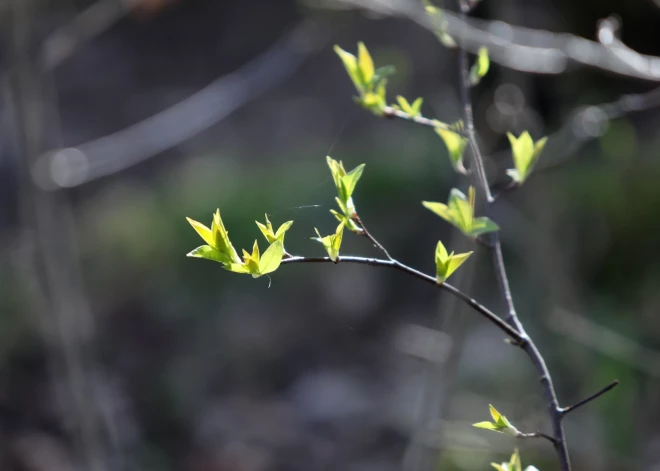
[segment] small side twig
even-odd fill
[[[430,119],[422,116],[415,116],[390,106],[386,106],[383,111],[386,118],[396,118],[422,125],[429,127],[451,131],[460,135],[466,138],[465,132],[455,126],[450,125],[434,119]]]
[[[549,441],[554,444],[556,444],[557,440],[553,437],[547,434],[540,432],[536,431],[538,432],[528,433],[519,432],[516,438],[522,439],[535,438],[543,438]]]
[[[566,407],[560,409],[561,414],[564,415],[596,399],[602,395],[606,393],[615,387],[619,384],[619,380],[615,380],[600,390],[584,399],[570,406]]]
[[[385,247],[381,244],[378,241],[367,229],[365,225],[357,213],[354,213],[352,217],[353,220],[358,223],[362,231],[359,235],[365,236],[373,245],[385,255],[388,259],[392,261],[394,260]]]

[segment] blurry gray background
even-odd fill
[[[68,0],[3,0],[0,4],[1,35],[0,160],[0,470],[173,470],[196,471],[336,470],[485,470],[520,446],[524,462],[545,471],[557,468],[551,445],[543,441],[520,442],[470,427],[486,417],[491,402],[525,431],[549,430],[538,380],[524,354],[504,343],[501,333],[455,300],[398,272],[353,265],[286,265],[269,279],[230,274],[216,264],[184,257],[201,242],[183,217],[210,223],[211,213],[219,207],[236,246],[248,248],[259,234],[253,222],[267,212],[275,225],[294,218],[286,249],[298,255],[322,256],[323,249],[309,237],[333,230],[334,186],[324,160],[328,153],[350,168],[367,163],[354,199],[367,226],[395,257],[428,273],[433,271],[433,250],[438,239],[456,251],[473,250],[471,243],[421,206],[421,200],[445,201],[451,187],[461,185],[450,166],[443,143],[433,131],[401,121],[378,119],[352,103],[353,88],[331,45],[354,51],[358,40],[365,41],[378,65],[396,65],[387,96],[425,97],[424,114],[450,123],[459,118],[457,53],[441,46],[433,34],[408,19],[384,15],[388,8],[418,8],[417,1],[365,1],[382,12],[350,8],[358,1]],[[565,420],[575,470],[659,470],[660,283],[660,171],[658,93],[653,82],[569,61],[558,74],[529,73],[496,64],[473,94],[477,129],[494,185],[506,185],[505,169],[511,166],[506,131],[551,137],[534,178],[496,203],[494,218],[500,223],[513,291],[520,315],[546,356],[564,406],[573,403],[618,377],[621,386]],[[660,8],[653,1],[483,0],[474,17],[596,40],[599,20],[617,14],[624,43],[643,54],[659,55]],[[480,248],[452,281],[498,313],[504,312],[487,252]],[[367,242],[346,234],[344,253],[378,255]],[[501,34],[508,35],[505,23],[486,23]],[[601,56],[572,51],[598,63]],[[553,65],[542,56],[535,68]]]

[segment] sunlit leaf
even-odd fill
[[[423,202],[424,206],[459,229],[466,235],[473,238],[485,233],[494,231],[499,229],[496,223],[485,217],[474,218],[474,189],[470,186],[469,199],[460,190],[453,188],[450,193],[448,204],[433,202]]]
[[[437,202],[433,202],[423,201],[422,203],[425,207],[444,219],[449,222],[453,224],[452,214],[448,206],[442,203]]]
[[[280,266],[284,253],[283,243],[277,240],[268,247],[261,257],[259,263],[259,274],[262,275],[274,272]]]
[[[547,136],[534,143],[529,133],[525,131],[517,138],[511,133],[506,134],[510,142],[515,169],[509,169],[507,172],[515,182],[521,184],[526,180],[536,164],[540,156],[547,141]]]
[[[467,139],[466,139],[457,133],[447,129],[435,128],[436,133],[440,136],[447,147],[451,163],[455,170],[461,173],[465,173],[465,168],[463,163],[464,153],[467,143]]]
[[[500,432],[499,431],[498,427],[493,423],[492,422],[484,421],[485,422],[481,422],[473,424],[473,427],[489,430],[496,431]]]
[[[213,220],[211,228],[214,243],[213,246],[222,253],[228,256],[233,261],[240,264],[240,260],[236,251],[229,239],[228,233],[221,218],[219,209],[217,209],[213,216]]]
[[[358,42],[358,65],[361,75],[362,79],[362,83],[366,85],[370,83],[374,75],[374,64],[370,54],[363,42]]]
[[[366,164],[362,164],[357,167],[345,175],[342,179],[342,183],[346,196],[345,200],[351,197],[358,182],[362,175],[365,165]]]
[[[343,220],[337,227],[335,233],[324,237],[322,237],[316,228],[315,230],[319,238],[312,238],[322,243],[327,252],[329,257],[332,261],[336,261],[339,255],[343,234],[344,226]]]
[[[334,50],[341,59],[346,70],[354,85],[359,93],[362,94],[364,91],[364,84],[362,81],[362,76],[359,68],[357,59],[354,55],[349,53],[341,48],[337,45],[335,45]]]
[[[481,80],[487,73],[489,69],[490,63],[488,53],[488,49],[485,47],[481,47],[478,52],[477,59],[475,63],[470,70],[469,75],[469,80],[471,85],[477,85]]]
[[[203,245],[193,250],[186,255],[188,257],[205,259],[218,262],[225,264],[231,263],[231,261],[228,257],[209,245]]]

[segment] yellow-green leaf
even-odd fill
[[[507,172],[512,178],[516,182],[520,184],[524,182],[532,171],[540,156],[547,141],[547,136],[534,143],[529,133],[525,130],[517,139],[512,133],[506,133],[510,142],[515,169],[509,169]]]
[[[274,272],[280,266],[284,253],[284,248],[281,241],[277,240],[268,247],[261,257],[259,263],[259,274],[262,275]]]
[[[494,423],[486,421],[482,422],[481,422],[473,424],[473,427],[484,429],[488,430],[497,431],[499,432],[498,428]]]
[[[433,202],[423,201],[422,204],[428,209],[447,221],[453,224],[452,215],[450,210],[448,206],[442,203],[437,202]]]
[[[358,42],[358,65],[361,75],[362,79],[362,83],[366,86],[370,83],[374,75],[374,64],[370,54],[363,42]]]
[[[216,249],[209,245],[203,245],[193,250],[186,255],[188,257],[205,259],[218,262],[225,264],[231,263],[231,260],[225,255],[221,253]]]
[[[469,76],[469,80],[471,85],[477,85],[481,80],[488,72],[490,63],[488,53],[488,49],[485,47],[481,47],[478,52],[477,59],[475,63],[470,70]]]
[[[357,167],[345,175],[341,180],[342,184],[342,188],[346,195],[344,200],[348,200],[352,195],[357,184],[362,175],[365,164],[362,164]]]
[[[221,218],[219,209],[217,209],[213,216],[213,220],[211,228],[214,243],[213,246],[222,253],[228,256],[233,261],[240,264],[240,260],[236,251],[229,239],[228,233]]]
[[[450,130],[438,128],[435,128],[436,133],[441,137],[444,143],[447,148],[451,163],[455,170],[461,173],[465,173],[465,168],[463,163],[464,153],[467,144],[467,140],[459,134]]]
[[[195,230],[202,238],[206,243],[213,247],[215,244],[212,234],[211,230],[207,227],[201,223],[190,218],[185,217],[187,220]]]
[[[364,91],[364,84],[362,81],[362,76],[359,68],[357,59],[354,55],[349,53],[341,48],[337,45],[334,45],[334,50],[340,58],[349,76],[357,90],[361,95]]]

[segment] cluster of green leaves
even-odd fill
[[[500,464],[496,463],[490,463],[497,471],[523,471],[522,465],[518,449],[516,449],[510,458],[509,462],[505,462]],[[525,468],[524,471],[540,471],[535,467],[530,465]]]
[[[331,209],[331,213],[336,217],[339,222],[344,223],[349,230],[360,234],[362,230],[355,222],[356,211],[352,196],[358,182],[362,175],[365,164],[359,165],[348,173],[345,169],[342,161],[336,161],[327,155],[326,160],[332,175],[338,195],[335,199],[341,211],[341,213]]]
[[[319,231],[315,228],[318,237],[312,240],[316,240],[322,244],[326,250],[330,259],[335,262],[336,262],[339,256],[339,252],[341,245],[343,237],[343,232],[345,225],[342,221],[337,227],[335,233],[324,237],[320,235]]]
[[[492,422],[488,421],[481,422],[473,424],[474,427],[493,431],[510,435],[516,437],[520,435],[520,433],[510,422],[505,416],[500,413],[491,405],[489,405],[491,416],[493,420]]]
[[[424,201],[423,205],[430,210],[453,225],[467,236],[473,239],[483,234],[499,230],[499,226],[487,217],[474,217],[475,195],[474,187],[470,186],[469,191],[469,199],[459,190],[455,188],[451,190],[447,204]]]
[[[288,220],[275,231],[266,215],[266,224],[255,222],[268,241],[269,246],[263,254],[260,253],[258,243],[255,239],[251,254],[243,249],[243,259],[240,258],[230,240],[218,209],[214,214],[210,228],[197,221],[187,218],[190,224],[206,243],[188,253],[188,257],[201,258],[221,263],[225,269],[236,273],[250,274],[255,278],[273,272],[278,268],[285,253],[284,246],[284,235],[294,222]]]
[[[375,69],[373,60],[364,43],[360,42],[358,45],[358,50],[357,57],[336,45],[334,49],[342,61],[347,72],[359,94],[356,100],[360,105],[378,115],[383,115],[386,107],[386,89],[387,77],[395,72],[394,66],[387,66]]]
[[[512,133],[506,133],[510,142],[515,169],[511,169],[507,170],[507,174],[518,184],[522,184],[528,177],[539,158],[547,141],[547,137],[542,138],[535,143],[528,132],[524,131],[517,139]]]

